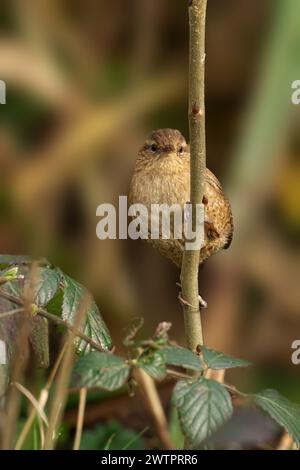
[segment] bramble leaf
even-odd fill
[[[130,368],[128,364],[120,357],[109,353],[93,352],[80,358],[77,362],[74,369],[72,382],[75,386],[82,387],[99,387],[111,391],[117,390],[125,384],[129,376]]]
[[[266,412],[279,424],[285,428],[288,433],[292,436],[298,447],[300,446],[300,406],[292,402],[280,394],[276,390],[268,389],[254,395],[255,403]]]
[[[201,377],[195,381],[185,380],[179,381],[175,387],[172,400],[177,409],[183,432],[187,438],[189,443],[192,448],[197,448],[209,438],[227,421],[231,418],[233,410],[230,396],[227,390],[218,382]]]
[[[62,319],[69,323],[74,324],[78,311],[80,307],[80,303],[88,291],[80,284],[67,275],[63,274],[63,283],[64,287],[63,292]],[[93,298],[88,307],[87,315],[84,327],[81,329],[84,333],[96,342],[103,348],[107,350],[111,349],[112,343],[108,329],[101,316],[98,308]],[[80,338],[76,338],[76,348],[79,353],[88,353],[91,349],[90,345]]]
[[[201,371],[204,369],[204,365],[200,357],[191,351],[185,348],[177,347],[173,346],[169,346],[160,350],[160,353],[164,356],[166,364],[181,367],[188,369],[197,371]]]
[[[230,356],[224,354],[224,353],[213,350],[208,348],[204,346],[201,346],[201,351],[203,354],[203,359],[207,367],[215,370],[232,368],[239,367],[247,367],[251,365],[251,363],[245,360],[240,359]]]

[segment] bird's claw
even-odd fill
[[[193,306],[182,297],[182,293],[181,292],[178,294],[178,298],[181,304],[189,307],[194,308],[194,306]],[[208,306],[207,302],[199,295],[198,296],[199,304],[199,308],[202,309],[206,309]],[[181,288],[181,284],[177,282],[176,285]]]
[[[199,295],[199,297],[198,295],[200,309],[206,309],[208,306],[207,302]]]
[[[187,306],[193,308],[195,307],[193,306],[182,297],[181,293],[179,293],[178,296],[178,298],[181,304],[185,306]]]

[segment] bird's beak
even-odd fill
[[[174,158],[176,155],[174,151],[165,151],[161,153],[161,157],[166,158]]]

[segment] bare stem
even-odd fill
[[[76,433],[74,443],[73,450],[79,450],[81,441],[83,427],[84,421],[84,417],[86,404],[87,390],[86,388],[81,388],[79,394],[79,402],[78,413],[76,429]]]
[[[145,400],[146,405],[151,415],[158,435],[165,449],[173,449],[175,448],[170,436],[168,428],[168,424],[162,405],[154,380],[145,372],[139,368],[134,368],[134,377],[138,384],[141,392]]]
[[[66,335],[66,350],[63,357],[60,368],[58,372],[55,390],[51,401],[51,405],[49,413],[49,424],[46,435],[44,449],[47,450],[54,450],[58,436],[58,430],[63,416],[64,410],[67,400],[68,392],[68,388],[75,355],[73,343],[76,335],[75,331],[80,329],[81,325],[84,324],[86,317],[90,300],[88,296],[87,296],[82,299],[81,304],[75,319],[75,327],[74,331],[68,331]]]
[[[63,326],[69,330],[74,333],[75,336],[79,337],[87,342],[92,348],[101,352],[105,351],[108,352],[103,348],[102,348],[100,344],[91,339],[91,338],[80,331],[73,325],[65,321],[43,309],[39,308],[37,311],[37,314],[58,325]],[[19,298],[13,295],[7,293],[1,290],[0,291],[0,297],[4,298],[20,306],[24,306],[24,302]]]
[[[38,402],[40,407],[44,409],[47,403],[49,395],[49,391],[52,384],[54,380],[62,360],[66,349],[67,344],[65,344],[61,350],[50,374],[46,384],[40,393]],[[22,430],[15,446],[15,450],[20,450],[22,447],[30,430],[35,418],[37,413],[36,408],[32,407],[31,411]]]
[[[189,84],[189,111],[190,145],[191,164],[190,168],[191,176],[190,201],[193,209],[192,214],[193,230],[196,230],[196,204],[202,204],[204,187],[204,180],[206,164],[205,112],[204,83],[205,57],[205,25],[207,0],[189,0],[190,47]],[[201,318],[199,306],[198,278],[199,258],[199,250],[184,251],[181,273],[181,278],[182,294],[185,301],[183,305],[184,312],[185,332],[187,345],[191,350],[195,351],[198,345],[203,343],[203,336]]]

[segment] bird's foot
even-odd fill
[[[206,309],[208,306],[207,302],[199,295],[199,297],[198,295],[200,309]]]
[[[193,306],[182,297],[182,293],[181,292],[178,294],[178,298],[181,304],[189,307],[194,308],[194,306]],[[199,308],[202,309],[206,309],[208,306],[207,302],[199,295],[198,296],[199,304]],[[177,286],[181,288],[181,284],[180,283],[176,283]]]

